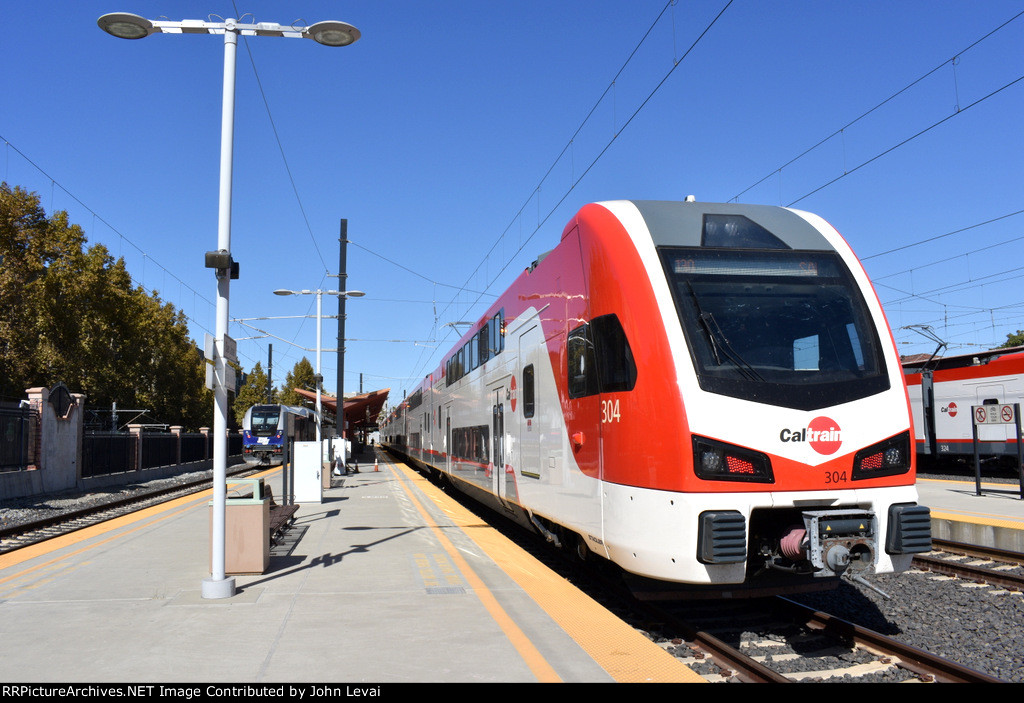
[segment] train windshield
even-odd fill
[[[890,387],[877,332],[860,291],[842,260],[836,252],[777,250],[751,250],[666,247],[659,249],[702,389],[713,393],[802,410],[814,410],[879,393]]]
[[[277,432],[280,413],[279,408],[275,407],[262,408],[258,407],[254,407],[251,412],[250,425],[250,431],[253,435],[260,436],[269,436],[273,435]]]

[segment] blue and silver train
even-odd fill
[[[275,405],[254,405],[246,411],[243,421],[243,455],[247,463],[263,466],[269,466],[287,463],[291,455],[292,442],[315,440],[318,417],[314,410],[297,406]]]

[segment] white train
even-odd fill
[[[973,458],[974,450],[974,432],[971,408],[979,406],[1024,404],[1024,349],[1016,347],[971,354],[931,359],[917,359],[904,362],[904,370],[913,414],[917,454],[930,460]],[[1018,451],[1015,423],[985,424],[978,425],[978,456],[1016,467]]]
[[[839,234],[816,215],[777,207],[688,202],[622,201],[588,204],[568,223],[557,246],[528,268],[383,424],[381,442],[425,470],[444,474],[455,484],[583,555],[598,554],[638,577],[720,592],[801,590],[834,577],[900,571],[908,567],[914,553],[930,549],[929,509],[917,504],[910,414],[900,362],[883,313],[862,266]]]
[[[302,407],[271,404],[259,404],[248,408],[243,419],[243,456],[247,463],[265,466],[287,463],[290,459],[292,446],[295,441],[310,441],[316,438],[317,414],[314,410]]]

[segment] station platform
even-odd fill
[[[936,479],[919,476],[917,483],[920,503],[930,508],[933,538],[967,543],[1024,554],[1024,506],[1019,482],[997,483],[983,478],[979,487],[975,480]]]
[[[209,492],[180,499],[0,557],[0,636],[5,645],[0,661],[0,681],[7,683],[138,682],[262,684],[344,682],[366,695],[381,695],[369,686],[393,683],[698,682],[702,678],[478,520],[417,473],[379,457],[354,474],[334,478],[321,503],[302,503],[287,537],[271,552],[269,568],[262,574],[235,576],[235,595],[223,599],[203,598],[202,581],[210,576]],[[280,467],[264,476],[276,496],[283,496]]]

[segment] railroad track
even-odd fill
[[[658,606],[657,611],[664,620],[658,624],[661,631],[676,631],[681,635],[662,640],[661,646],[711,682],[789,683],[869,680],[886,682],[995,683],[1000,680],[878,633],[780,597],[739,603],[715,605],[711,616],[706,605],[699,606],[700,614],[687,607],[686,613],[674,612],[675,608]]]
[[[1024,591],[1024,555],[1009,551],[933,539],[933,552],[914,556],[914,567],[920,569],[950,576],[977,583],[984,583],[1014,591]]]
[[[83,508],[64,511],[49,517],[0,528],[0,554],[4,554],[125,515],[168,500],[206,490],[212,486],[212,478],[205,478],[159,489],[144,491],[131,496]],[[240,478],[262,470],[246,467],[229,474],[229,478]]]

